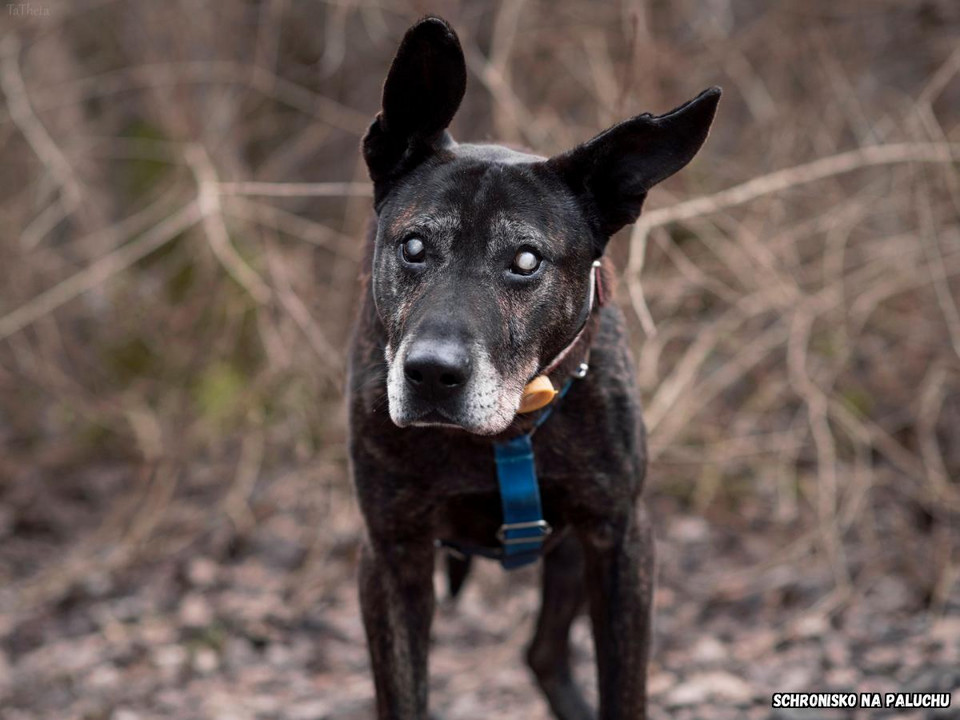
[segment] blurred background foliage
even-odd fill
[[[922,607],[944,609],[956,587],[960,499],[960,66],[958,5],[947,1],[712,0],[587,2],[573,0],[427,3],[411,0],[112,1],[46,2],[25,6],[49,12],[0,15],[0,596],[10,612],[40,612],[75,594],[114,587],[133,571],[200,552],[233,559],[261,543],[288,573],[284,593],[305,608],[347,576],[359,531],[345,459],[344,362],[371,202],[357,143],[378,107],[380,87],[402,31],[426,11],[444,14],[460,32],[470,70],[468,94],[452,129],[459,139],[507,141],[548,155],[565,149],[632,113],[667,111],[713,83],[725,90],[714,132],[693,165],[650,195],[651,222],[612,241],[610,251],[622,272],[618,296],[630,321],[651,433],[650,495],[721,524],[772,533],[767,564],[826,574],[830,591],[849,598],[891,570],[907,575]],[[26,624],[9,637],[10,647],[32,647],[44,634]],[[747,182],[743,197],[712,195]],[[704,195],[705,206],[679,206]]]

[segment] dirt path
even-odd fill
[[[349,500],[324,528],[310,528],[306,517],[276,498],[273,508],[241,539],[224,540],[218,530],[108,574],[92,569],[52,601],[26,605],[7,590],[0,615],[0,716],[5,720],[34,718],[128,720],[159,718],[231,720],[348,720],[372,717],[372,690],[353,583],[357,525]],[[860,577],[849,595],[831,590],[834,580],[803,544],[769,529],[744,530],[763,523],[709,521],[657,500],[660,578],[656,596],[656,644],[650,678],[653,718],[912,718],[960,717],[960,602],[955,594],[934,613],[904,575],[892,572]],[[549,717],[521,660],[536,612],[537,568],[506,574],[494,563],[480,562],[456,606],[443,602],[435,623],[431,701],[437,716],[451,720],[509,717],[545,720]],[[772,692],[829,690],[953,692],[953,707],[946,711],[827,713],[771,710]],[[77,524],[56,538],[25,525],[22,510],[6,511],[18,532],[7,537],[0,552],[7,578],[36,572],[37,563],[53,567],[83,537],[84,519],[65,506],[46,510]],[[592,648],[586,618],[579,619],[573,633],[578,675],[593,698]],[[305,536],[322,540],[305,549]],[[783,562],[793,549],[798,559]]]

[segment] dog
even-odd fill
[[[362,152],[373,183],[375,212],[361,276],[362,298],[351,349],[349,380],[350,454],[357,499],[367,528],[359,566],[359,588],[380,720],[425,720],[428,716],[428,645],[435,600],[433,574],[438,542],[451,550],[448,568],[454,596],[465,578],[471,553],[499,558],[507,568],[542,558],[542,606],[526,659],[555,716],[563,720],[642,718],[646,716],[646,666],[650,639],[654,554],[650,522],[640,500],[646,469],[645,434],[623,316],[609,300],[612,272],[603,257],[610,236],[638,218],[648,190],[685,166],[704,144],[719,101],[720,88],[711,88],[664,116],[639,115],[614,126],[568,152],[547,158],[497,145],[457,144],[447,131],[466,91],[466,66],[457,34],[443,19],[428,16],[406,31],[383,86],[382,106],[362,140]],[[568,634],[584,604],[589,608],[597,657],[599,709],[595,714],[572,680]]]

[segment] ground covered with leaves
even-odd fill
[[[0,598],[0,714],[5,720],[174,718],[322,720],[371,718],[373,692],[353,581],[360,525],[349,493],[327,490],[308,474],[293,473],[257,485],[243,513],[227,511],[229,504],[213,473],[196,472],[181,480],[171,500],[163,500],[162,472],[133,484],[124,467],[68,482],[48,482],[34,469],[12,474],[0,519],[0,564],[8,581]],[[813,550],[815,537],[791,534],[747,506],[738,514],[702,513],[653,492],[659,555],[655,646],[649,675],[652,718],[956,718],[960,695],[960,597],[949,593],[938,600],[922,590],[922,567],[897,567],[897,560],[936,551],[936,540],[917,535],[911,547],[890,528],[877,528],[881,541],[848,562],[857,574],[853,585],[843,586]],[[537,568],[506,574],[494,563],[480,562],[456,604],[446,600],[443,577],[437,574],[438,604],[432,658],[432,708],[442,718],[550,717],[521,659],[537,611]],[[951,692],[952,709],[894,714],[860,709],[854,713],[772,710],[771,694],[792,691]],[[591,697],[596,698],[589,621],[583,616],[573,628],[576,673]],[[125,515],[125,497],[147,498],[156,515],[153,528],[137,530],[145,517]],[[315,527],[315,496],[323,495],[325,525]],[[203,518],[204,532],[182,535],[195,519]]]

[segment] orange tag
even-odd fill
[[[525,386],[518,413],[528,413],[542,408],[549,404],[557,394],[549,378],[543,374],[535,378]]]

